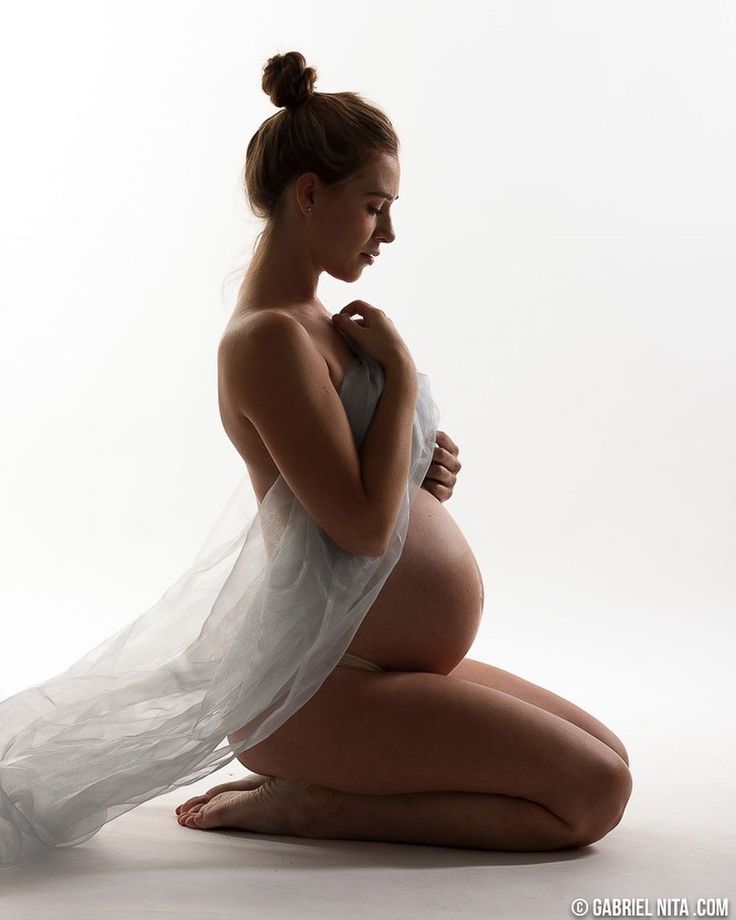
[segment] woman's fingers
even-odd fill
[[[457,474],[462,466],[456,455],[445,447],[439,446],[434,449],[433,462],[441,464],[452,473]]]
[[[443,502],[448,500],[452,494],[452,489],[449,488],[431,479],[425,479],[423,482],[421,487],[423,488],[435,497],[438,501]]]
[[[443,431],[437,429],[437,434],[436,441],[439,446],[443,448],[456,457],[459,453],[459,448],[455,442]]]
[[[436,437],[436,445],[433,455],[433,460],[421,485],[442,503],[452,496],[458,473],[463,466],[457,458],[460,449],[444,431],[437,430]]]
[[[425,478],[433,480],[448,487],[453,487],[456,481],[456,476],[442,464],[437,462],[432,462],[429,468]]]

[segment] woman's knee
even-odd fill
[[[605,734],[602,733],[598,735],[599,739],[604,741],[623,761],[627,768],[629,767],[629,758],[628,753],[622,741],[612,732],[606,728],[605,730]]]
[[[633,781],[630,771],[619,755],[615,757],[607,757],[602,759],[594,778],[581,801],[581,806],[573,823],[573,831],[577,846],[585,846],[598,841],[619,824],[622,818],[633,788]]]

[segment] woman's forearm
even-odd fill
[[[395,528],[407,484],[411,461],[412,436],[413,422],[418,392],[417,371],[410,360],[393,362],[384,366],[384,387],[378,400],[373,419],[360,449],[362,479],[370,516],[374,522],[375,554],[379,555],[384,552]]]

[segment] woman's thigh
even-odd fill
[[[337,667],[308,702],[268,738],[238,755],[241,763],[254,772],[331,787],[347,793],[380,795],[433,791],[466,791],[522,797],[542,805],[575,827],[587,816],[616,822],[631,792],[631,778],[620,757],[601,741],[569,721],[503,691],[436,673],[393,671],[378,673]]]
[[[628,766],[629,762],[628,754],[621,740],[606,726],[590,714],[567,700],[508,671],[471,658],[464,658],[447,676],[468,681],[490,688],[502,691],[541,708],[562,718],[576,725],[603,742],[616,752]]]

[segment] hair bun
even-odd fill
[[[278,54],[269,58],[264,70],[262,81],[262,88],[276,107],[294,108],[314,94],[313,88],[318,74],[315,69],[306,66],[306,61],[303,55],[296,51],[291,51],[284,54]]]

